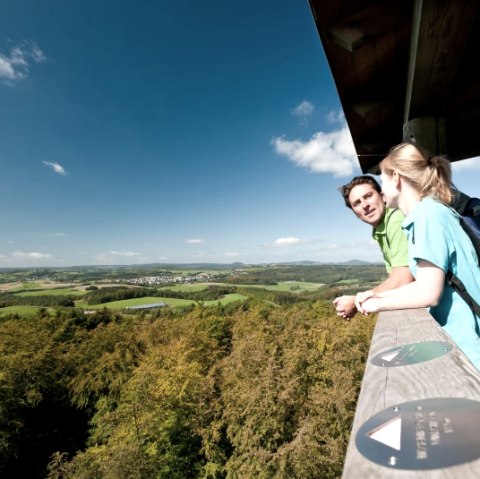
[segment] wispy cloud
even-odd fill
[[[98,262],[104,264],[111,263],[115,263],[121,260],[134,260],[136,263],[145,259],[141,257],[140,253],[131,251],[119,251],[113,250],[108,252],[102,252],[94,255],[94,259]]]
[[[226,257],[238,257],[239,255],[239,253],[235,252],[225,252],[224,255]]]
[[[289,140],[282,136],[274,138],[271,142],[274,148],[277,153],[284,156],[297,165],[316,173],[330,173],[337,177],[342,177],[351,176],[356,168],[358,168],[358,163],[352,139],[345,121],[341,128],[328,133],[322,132],[317,132],[308,141],[296,140]]]
[[[454,174],[458,171],[471,171],[471,170],[475,171],[479,171],[480,169],[480,157],[474,157],[476,158],[471,158],[469,159],[452,162],[452,170]]]
[[[112,256],[127,257],[129,258],[134,257],[138,257],[139,255],[139,253],[138,252],[126,251],[125,252],[121,251],[110,251],[108,254]]]
[[[44,164],[49,167],[56,173],[60,175],[65,176],[67,175],[67,173],[64,167],[58,163],[52,162],[43,161],[43,165]]]
[[[270,243],[268,243],[264,246],[271,247],[285,247],[297,245],[305,243],[305,240],[299,239],[301,238],[291,237],[282,237],[275,240]]]
[[[204,240],[200,238],[195,238],[197,239],[188,239],[184,242],[187,244],[203,244],[204,242]]]
[[[327,119],[328,123],[333,124],[341,124],[342,126],[346,123],[345,116],[343,111],[330,111],[327,116]]]
[[[58,232],[54,233],[54,236],[59,237],[63,237],[68,236],[65,233],[61,232]]]
[[[290,110],[290,114],[301,119],[301,121],[306,121],[308,117],[310,117],[314,111],[315,107],[312,103],[306,100],[304,100],[298,105]]]
[[[38,252],[26,252],[17,250],[12,253],[12,256],[16,258],[22,258],[41,259],[50,258],[51,256],[52,255]]]
[[[12,85],[13,83],[21,80],[28,76],[30,69],[31,63],[41,63],[46,61],[46,56],[34,42],[24,41],[14,46],[13,46],[8,54],[0,53],[0,79],[6,84]]]

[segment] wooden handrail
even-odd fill
[[[360,428],[371,418],[382,411],[407,402],[434,398],[464,398],[480,401],[480,374],[426,310],[422,309],[388,311],[380,313],[372,338],[371,346],[358,401],[349,444],[345,460],[342,479],[370,479],[374,478],[403,479],[409,478],[422,479],[476,479],[480,477],[480,459],[449,467],[423,470],[408,470],[378,464],[363,455],[357,448],[356,438]],[[380,367],[372,363],[372,359],[398,346],[424,342],[437,341],[448,343],[452,350],[432,360],[396,367]]]

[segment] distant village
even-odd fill
[[[193,274],[168,274],[151,276],[139,277],[129,279],[117,280],[119,282],[140,285],[147,285],[170,284],[174,283],[177,284],[188,284],[198,282],[210,282],[225,276],[224,272],[215,274],[200,272]]]

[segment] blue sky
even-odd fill
[[[377,246],[370,240],[370,228],[357,220],[343,204],[337,188],[360,171],[343,117],[341,107],[307,1],[291,0],[208,0],[204,2],[189,0],[2,0],[0,7],[0,181],[0,267],[209,262],[229,263],[236,261],[251,263],[310,260],[314,261],[381,260]],[[454,180],[467,193],[478,195],[479,162],[468,160],[454,165]]]

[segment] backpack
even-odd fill
[[[473,198],[455,189],[455,197],[451,205],[451,207],[462,217],[462,227],[470,238],[477,253],[480,262],[480,198]]]
[[[480,265],[480,198],[472,198],[458,190],[454,190],[456,194],[454,199],[450,206],[460,215],[460,224],[472,242]],[[446,281],[462,298],[470,307],[475,315],[480,316],[480,306],[468,293],[465,287],[459,278],[449,270],[446,275]],[[476,321],[476,332],[480,337],[480,329]]]

